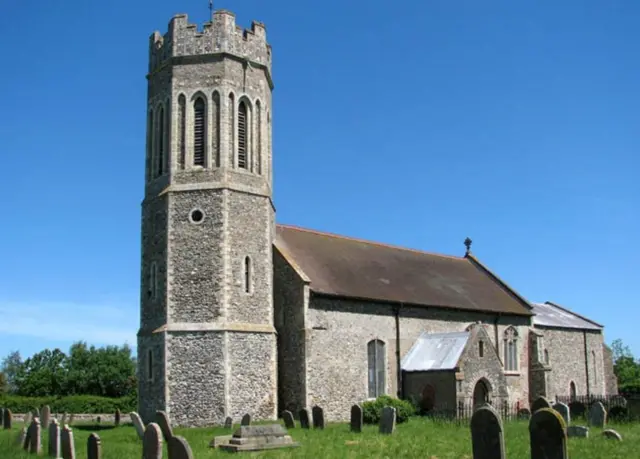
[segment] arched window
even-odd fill
[[[235,144],[235,98],[233,93],[230,92],[228,102],[228,125],[230,130],[229,135],[229,151],[232,155],[235,150],[234,146]]]
[[[151,349],[150,348],[147,352],[147,378],[149,381],[153,381],[153,353]]]
[[[245,293],[250,293],[251,291],[251,279],[252,271],[251,260],[249,256],[246,256],[244,260],[244,287]]]
[[[155,300],[157,296],[157,264],[153,261],[150,266],[149,274],[148,299]]]
[[[164,106],[159,109],[158,120],[158,149],[156,159],[156,176],[158,177],[164,174],[165,153],[166,148],[165,123],[166,123]]]
[[[181,94],[178,99],[178,160],[178,166],[180,170],[184,170],[186,162],[186,97]]]
[[[573,402],[575,400],[577,395],[576,390],[576,386],[574,381],[571,381],[570,384],[570,397]]]
[[[212,156],[215,167],[220,167],[220,96],[218,92],[214,91],[212,95],[212,117],[213,115],[212,124],[211,142],[212,152]]]
[[[484,343],[481,339],[478,344],[479,344],[479,356],[481,359],[484,355]]]
[[[244,169],[249,169],[248,164],[248,138],[249,136],[247,123],[248,115],[247,107],[245,101],[241,101],[238,108],[238,167]]]
[[[505,371],[518,371],[518,360],[517,341],[518,335],[517,331],[514,327],[510,327],[505,330],[504,335],[504,363]]]
[[[198,97],[194,103],[194,153],[193,162],[195,166],[205,167],[206,161],[206,154],[205,150],[206,142],[206,104],[202,97]]]
[[[386,392],[386,382],[385,359],[386,347],[384,342],[376,339],[369,342],[367,346],[368,356],[368,394],[369,398],[376,398]]]
[[[256,137],[257,173],[262,175],[262,114],[260,101],[257,101],[255,108]]]
[[[154,130],[154,112],[151,108],[148,113],[147,128],[147,179],[153,177],[153,160],[154,142],[154,138],[153,134]]]
[[[598,380],[596,355],[595,351],[592,350],[591,353],[592,357],[593,375],[594,383],[596,383],[597,385]]]

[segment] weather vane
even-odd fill
[[[213,0],[209,0],[209,7],[211,19],[213,19]]]
[[[468,237],[467,237],[464,242],[464,244],[466,247],[466,254],[469,254],[471,251],[472,240]]]

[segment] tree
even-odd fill
[[[15,379],[23,364],[19,351],[12,351],[4,358],[0,367],[0,370],[4,375],[7,392],[11,393],[15,393],[17,390],[17,388]]]
[[[618,339],[611,344],[614,366],[614,372],[618,381],[619,391],[623,393],[636,392],[640,392],[640,363],[634,357],[629,347],[623,344],[622,340]]]
[[[46,349],[25,360],[16,375],[15,382],[18,394],[26,396],[39,396],[62,395],[66,384],[66,370],[65,368],[67,356],[59,349],[50,350]]]
[[[6,377],[4,373],[2,372],[0,372],[0,395],[4,394],[8,392],[8,385]]]

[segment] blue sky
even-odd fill
[[[274,49],[274,183],[277,221],[431,251],[462,255],[464,237],[471,236],[475,255],[531,301],[555,301],[605,324],[607,342],[619,337],[640,356],[640,337],[637,332],[640,241],[640,127],[640,3],[578,0],[526,2],[327,0],[320,2],[245,0],[237,2],[217,0],[216,7],[234,10],[238,23],[248,28],[253,18],[266,23],[268,38]],[[164,33],[171,16],[187,12],[194,23],[207,20],[207,0],[66,1],[5,0],[0,6],[0,40],[4,45],[1,71],[0,154],[2,158],[0,248],[0,357],[17,348],[25,357],[46,347],[68,348],[72,341],[83,339],[95,344],[135,344],[139,313],[140,204],[142,197],[148,36],[157,29]]]

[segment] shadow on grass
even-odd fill
[[[79,424],[77,425],[73,425],[71,426],[73,430],[88,431],[94,432],[101,431],[112,430],[117,428],[113,425],[89,424]]]

